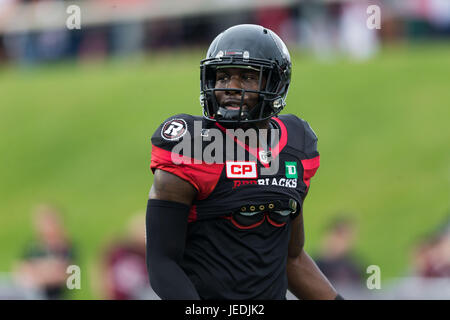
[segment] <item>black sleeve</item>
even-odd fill
[[[193,284],[180,266],[184,251],[186,238],[187,220],[190,208],[185,204],[169,201],[151,199],[148,201],[146,219],[147,251],[147,268],[151,285],[153,289],[161,299],[182,300],[196,300],[200,298]]]

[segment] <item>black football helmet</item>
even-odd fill
[[[202,106],[204,117],[210,120],[226,123],[249,123],[263,121],[276,115],[284,108],[291,77],[291,58],[285,43],[272,31],[259,25],[243,24],[231,27],[220,34],[215,38],[208,49],[206,59],[201,61],[201,87],[200,102]],[[258,90],[232,89],[215,88],[216,70],[220,68],[249,68],[260,72]],[[215,95],[215,91],[237,91],[241,93],[241,103],[239,109],[229,110],[220,106]],[[257,105],[248,111],[242,111],[245,92],[259,93],[259,99]],[[267,84],[262,89],[262,80],[264,76]]]

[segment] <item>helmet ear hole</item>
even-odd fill
[[[214,107],[214,105],[218,105],[214,92],[215,91],[207,91],[206,94],[205,100],[205,104],[204,108],[209,116],[212,117],[214,116],[217,110]]]
[[[279,84],[280,84],[280,78],[276,71],[274,70],[268,70],[266,74],[265,73],[265,78],[267,82],[266,84],[265,91],[272,93],[277,93]]]
[[[206,88],[204,89],[212,89],[215,87],[216,77],[216,72],[215,68],[208,66],[206,66],[205,69],[205,82]]]
[[[289,89],[289,84],[286,84],[283,89],[282,95],[283,99],[284,101],[286,97]]]

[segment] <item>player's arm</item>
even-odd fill
[[[309,255],[304,251],[304,237],[303,214],[299,214],[293,221],[292,226],[292,230],[288,250],[287,272],[289,289],[297,298],[302,299],[318,300],[327,299],[334,299],[338,296],[336,291],[328,280],[323,274]]]
[[[147,235],[147,266],[150,280],[152,287],[161,299],[177,299],[182,300],[200,299],[198,294],[193,284],[180,266],[184,251],[185,245],[189,210],[193,200],[195,199],[197,191],[191,184],[175,175],[162,170],[157,169],[155,172],[153,185],[150,191],[146,217]]]

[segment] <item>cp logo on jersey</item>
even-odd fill
[[[231,178],[232,179],[236,178],[247,179],[253,179],[257,178],[257,167],[256,162],[246,161],[227,161],[226,164],[226,170],[227,178]]]
[[[161,135],[164,139],[172,141],[181,138],[187,131],[187,125],[184,119],[173,119],[171,120],[166,122],[163,126],[161,130]]]

